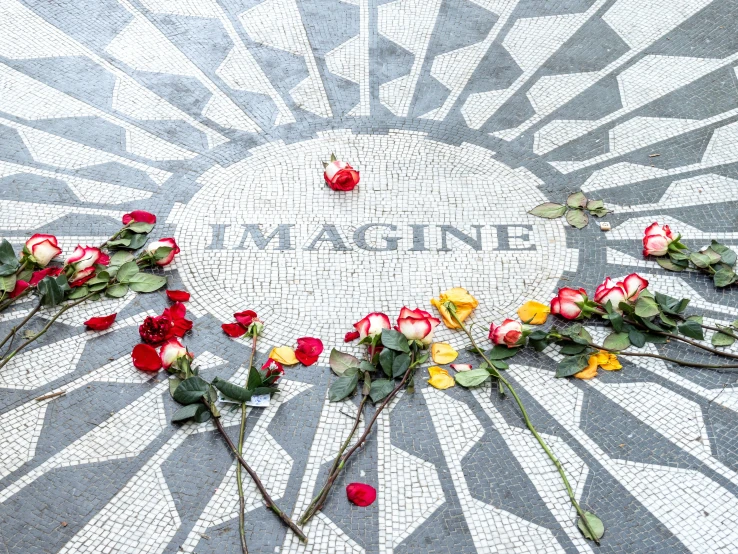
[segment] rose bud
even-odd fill
[[[187,351],[186,347],[183,346],[178,339],[174,338],[166,342],[161,348],[160,352],[161,364],[164,369],[168,369],[179,360],[183,358],[193,359],[193,355]]]
[[[262,367],[263,375],[263,386],[270,386],[276,384],[278,380],[284,375],[284,369],[281,363],[269,358]]]
[[[145,371],[158,371],[162,366],[161,359],[155,348],[147,344],[138,344],[133,348],[132,355],[132,359],[134,366],[138,369]]]
[[[152,256],[155,264],[163,267],[169,265],[174,259],[174,258],[180,251],[179,247],[178,247],[174,238],[164,238],[149,244],[146,249],[147,253]],[[172,248],[167,254],[163,255],[158,259],[156,253],[159,248]]]
[[[117,316],[117,312],[107,316],[95,317],[91,318],[84,322],[84,325],[90,329],[90,330],[99,331],[105,330],[111,327],[115,321]]]
[[[354,189],[360,180],[359,172],[353,169],[348,163],[336,160],[332,157],[332,161],[325,165],[324,178],[329,187],[336,191],[350,191]]]
[[[58,246],[57,238],[53,235],[41,234],[35,234],[29,238],[24,247],[24,252],[31,257],[31,261],[36,265],[43,268],[56,256],[58,256],[63,251]]]
[[[358,338],[363,339],[367,337],[373,337],[376,335],[381,333],[383,329],[391,329],[391,324],[388,316],[383,313],[375,312],[369,314],[353,325],[357,332],[359,333]]]
[[[122,222],[124,225],[128,225],[132,223],[139,223],[156,224],[156,216],[148,212],[141,210],[135,210],[125,215],[122,218]]]
[[[669,246],[675,239],[668,225],[661,226],[655,222],[645,230],[643,241],[643,256],[663,256],[667,254]]]
[[[407,307],[403,307],[397,321],[397,330],[403,334],[409,341],[416,340],[427,346],[432,340],[435,328],[440,323],[439,319],[435,318],[429,313],[419,309],[411,310]]]
[[[169,316],[164,314],[159,316],[150,316],[146,317],[143,323],[139,327],[139,333],[142,340],[149,344],[157,345],[172,337],[173,335],[174,324]]]
[[[612,306],[617,309],[620,303],[627,299],[627,292],[622,282],[615,283],[609,276],[603,283],[598,286],[595,292],[594,301],[602,305],[606,305],[608,301],[611,302]]]
[[[309,366],[317,362],[318,359],[323,350],[323,345],[321,340],[317,338],[305,337],[297,339],[297,347],[295,350],[295,356],[304,366]]]
[[[63,268],[59,267],[51,268],[47,267],[47,268],[35,271],[33,273],[29,283],[31,286],[35,286],[43,279],[48,276],[55,277],[61,274]]]
[[[588,300],[585,289],[563,288],[559,290],[558,296],[551,300],[551,313],[558,315],[571,320],[579,318],[583,313],[583,309],[584,303]]]
[[[511,319],[505,319],[501,325],[497,326],[493,323],[490,324],[489,338],[495,345],[504,345],[510,348],[518,346],[519,342],[523,335],[523,327],[521,323]]]

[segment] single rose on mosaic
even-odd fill
[[[345,192],[353,190],[360,181],[360,176],[358,171],[354,170],[352,166],[345,162],[337,160],[335,155],[331,153],[331,162],[324,162],[324,179],[326,183],[332,190]]]

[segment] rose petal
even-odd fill
[[[287,346],[282,346],[273,348],[268,357],[282,364],[290,366],[298,364],[298,360],[293,349]]]
[[[534,325],[541,325],[545,323],[550,312],[549,306],[533,300],[529,300],[520,307],[517,312],[520,319],[523,323]]]
[[[295,350],[295,357],[304,365],[309,366],[315,363],[318,359],[324,348],[321,340],[317,338],[307,337],[297,338],[297,347]]]
[[[126,214],[122,218],[122,222],[125,226],[132,222],[138,222],[150,224],[156,224],[156,216],[148,212],[141,210],[135,210],[131,212]]]
[[[348,500],[358,506],[363,507],[369,506],[375,502],[377,494],[376,489],[369,485],[361,483],[352,483],[347,485],[346,490]]]
[[[448,343],[434,343],[431,347],[431,355],[434,363],[444,365],[453,362],[458,356],[458,352],[451,347]]]
[[[471,364],[451,364],[450,367],[456,371],[458,372],[469,371],[473,368]]]
[[[243,336],[246,332],[246,329],[241,325],[237,323],[228,323],[221,325],[223,331],[229,336],[235,338]]]
[[[357,331],[351,331],[346,333],[344,338],[344,342],[350,342],[360,337],[360,333]]]
[[[191,295],[187,291],[179,290],[167,290],[166,294],[169,300],[176,302],[186,302],[190,300]]]
[[[84,325],[91,329],[91,330],[100,331],[110,328],[115,321],[117,316],[117,312],[107,316],[95,317],[91,318],[84,322]]]
[[[455,379],[449,375],[448,371],[439,367],[433,366],[428,368],[430,378],[427,382],[435,388],[440,390],[444,390],[449,388],[455,386]]]
[[[15,298],[21,294],[31,285],[27,282],[22,280],[17,280],[14,289],[8,294],[9,298]]]
[[[158,371],[162,366],[161,360],[155,348],[147,344],[137,344],[132,351],[132,358],[134,366],[139,369],[145,371]]]

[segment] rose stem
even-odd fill
[[[1,349],[10,339],[12,344],[12,340],[17,332],[19,330],[39,311],[42,305],[41,300],[39,302],[35,308],[17,325],[12,328],[10,332],[3,340],[0,344]]]
[[[583,509],[580,507],[572,488],[564,471],[561,463],[547,444],[534,427],[526,410],[520,398],[510,383],[495,369],[495,375],[508,389],[517,403],[527,427],[531,432],[557,469],[560,475],[572,504],[575,508],[583,524],[595,543],[599,544],[599,540],[592,529]],[[451,316],[465,333],[471,342],[472,346],[476,349],[490,368],[494,368],[494,366],[483,352],[477,345],[471,333],[458,318],[454,312],[450,312]]]
[[[239,528],[241,544],[243,554],[248,554],[248,550],[246,542],[245,531],[245,500],[243,488],[241,465],[237,463],[236,474],[239,497]],[[243,446],[247,413],[245,403],[241,403],[241,419],[239,435],[238,451],[239,455],[243,456]],[[252,346],[249,361],[247,368],[247,375],[246,382],[248,382],[248,376],[252,367],[257,340],[258,335],[254,334],[252,341]]]
[[[354,424],[349,435],[342,445],[328,474],[329,478],[337,468],[339,466],[341,458],[358,428],[364,408],[368,396],[364,395],[358,408]],[[319,492],[308,507],[303,516],[299,521],[300,525],[305,525],[310,518],[306,518],[311,511],[322,497],[327,485],[327,483]]]
[[[0,311],[2,311],[9,306],[15,302],[23,298],[31,293],[36,287],[29,286],[21,293],[17,296],[13,298],[6,298],[0,302]]]
[[[96,292],[83,297],[76,301],[61,308],[49,321],[42,329],[41,331],[25,341],[0,362],[0,369],[4,367],[11,359],[26,347],[37,340],[39,338],[44,335],[60,316],[68,310],[78,305],[98,293]]]
[[[226,432],[221,422],[219,417],[213,417],[214,424],[223,437],[240,464],[249,474],[259,490],[265,502],[266,506],[274,512],[303,542],[307,542],[307,538],[299,527],[276,505],[256,473],[247,463],[239,453],[237,448]],[[206,406],[210,407],[208,402],[203,396],[202,400]]]
[[[302,517],[300,521],[304,526],[317,512],[321,510],[331,488],[350,457],[365,441],[379,415],[384,409],[389,404],[404,385],[414,368],[415,362],[415,351],[411,351],[411,363],[400,382],[380,405],[376,410],[361,436],[350,450],[343,455],[337,467],[329,476],[321,492],[311,504],[312,508],[307,511]]]
[[[636,325],[642,329],[646,329],[648,332],[652,332],[657,335],[671,338],[691,345],[714,354],[730,358],[738,359],[738,355],[720,351],[710,347],[681,336],[672,333],[666,332],[651,331],[646,327],[629,320],[624,320],[628,323]]]
[[[735,335],[731,330],[727,328],[723,329],[716,327],[708,325],[703,324],[699,324],[705,329],[712,330],[716,332],[724,334],[731,337],[735,339],[738,339],[738,335]]]

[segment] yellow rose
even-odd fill
[[[431,354],[432,358],[435,363],[444,365],[453,362],[457,358],[458,354],[448,343],[433,343],[431,347]]]
[[[295,353],[293,349],[287,346],[283,346],[281,347],[274,347],[270,353],[268,357],[274,360],[285,365],[294,365],[298,363]]]
[[[535,325],[541,325],[545,323],[550,312],[550,308],[549,306],[536,301],[531,300],[522,305],[517,311],[518,315],[523,323]]]
[[[597,368],[600,367],[605,370],[609,371],[622,369],[622,366],[616,355],[610,352],[600,350],[596,353],[591,355],[588,359],[588,365],[585,369],[574,375],[575,378],[587,380],[597,376]]]
[[[448,311],[444,305],[445,303],[450,302],[454,304],[456,308],[456,318],[462,322],[467,318],[478,305],[478,301],[465,289],[460,287],[456,287],[440,294],[438,299],[434,298],[430,301],[432,305],[436,307],[441,315],[446,326],[451,329],[460,328],[459,324],[455,320]]]
[[[455,379],[449,375],[448,371],[436,366],[432,366],[428,368],[430,376],[428,383],[435,388],[440,390],[444,390],[449,388],[455,386]]]

